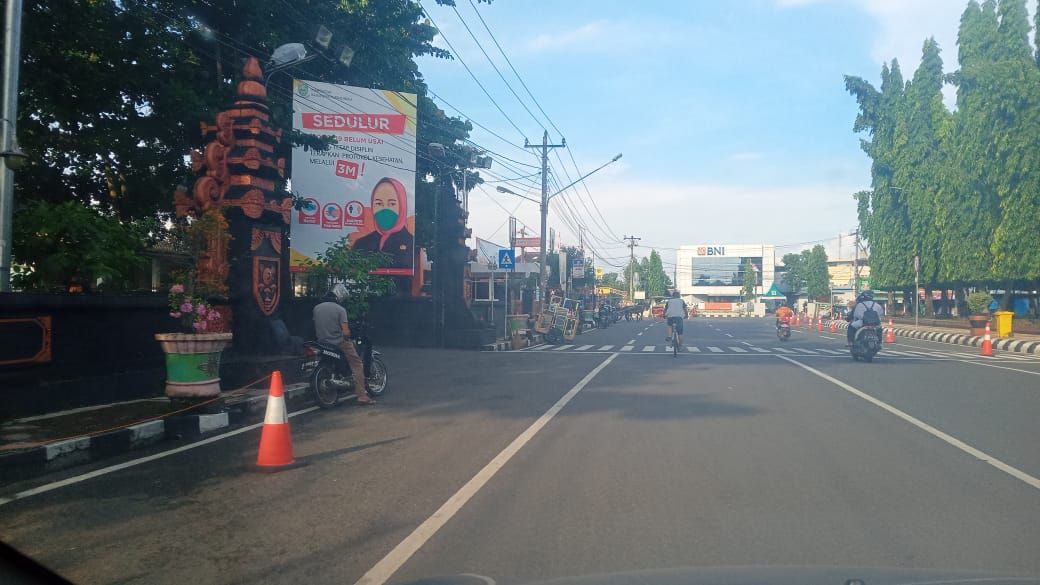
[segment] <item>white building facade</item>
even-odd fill
[[[776,258],[775,246],[768,244],[731,244],[710,243],[682,246],[676,253],[676,283],[681,295],[701,312],[733,312],[741,309],[742,293],[745,261],[750,261],[756,272],[756,295],[764,294],[772,285],[774,281]]]

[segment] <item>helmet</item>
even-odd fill
[[[674,298],[680,298],[680,293],[678,290],[674,290],[676,291],[673,291],[672,296]]]
[[[874,297],[874,294],[872,290],[864,290],[859,294],[857,298],[857,302],[868,301],[872,301]]]
[[[341,283],[337,283],[330,291],[335,298],[337,302],[341,303],[347,298],[348,294],[347,288]]]

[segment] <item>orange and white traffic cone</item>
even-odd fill
[[[991,332],[989,323],[987,322],[984,336],[980,351],[980,355],[983,356],[992,357],[993,353],[991,337]]]
[[[799,314],[795,313],[793,324],[797,328],[800,324]]]
[[[833,317],[830,321],[829,332],[832,334],[837,333],[837,322]]]
[[[894,344],[895,340],[893,320],[890,317],[889,325],[885,335],[884,343]]]
[[[817,332],[822,334],[823,330],[822,317],[818,317],[817,320]]]
[[[262,468],[270,470],[295,464],[293,453],[291,436],[286,407],[281,372],[275,370],[272,375],[264,423],[262,429],[258,455],[256,465]]]

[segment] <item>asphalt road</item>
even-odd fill
[[[130,467],[84,479],[83,473],[103,471],[112,461],[12,486],[1,497],[66,479],[75,482],[0,506],[0,537],[80,583],[111,583],[404,583],[436,575],[475,573],[509,584],[553,577],[664,567],[739,565],[888,566],[1040,573],[1040,360],[1005,354],[986,360],[969,348],[900,339],[872,364],[855,363],[843,352],[844,336],[798,331],[788,343],[777,342],[768,319],[698,319],[687,323],[686,351],[675,358],[665,351],[663,326],[648,321],[624,323],[582,335],[573,343],[516,352],[388,351],[393,384],[379,407],[307,412],[291,419],[296,454],[306,465],[272,475],[252,471],[259,431],[249,431],[176,454]]]

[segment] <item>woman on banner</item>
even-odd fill
[[[413,259],[414,235],[408,231],[407,225],[408,213],[406,188],[400,181],[385,176],[376,183],[371,195],[370,208],[376,227],[373,231],[355,241],[353,247],[360,250],[379,251],[389,254],[392,258],[392,268],[411,268]]]

